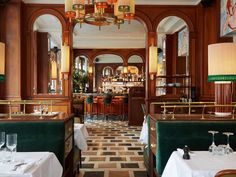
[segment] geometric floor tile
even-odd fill
[[[147,177],[147,174],[143,159],[143,145],[138,141],[141,129],[141,126],[128,126],[128,123],[125,121],[101,121],[96,121],[85,122],[89,134],[89,138],[87,139],[88,145],[88,150],[82,152],[82,168],[80,168],[80,172],[76,177]]]

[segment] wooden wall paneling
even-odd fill
[[[128,100],[128,120],[129,120],[128,124],[131,126],[141,126],[143,122],[144,118],[144,113],[142,111],[141,104],[145,104],[145,89],[142,87],[132,87],[130,90]]]
[[[41,93],[46,94],[48,93],[49,72],[49,63],[48,44],[48,33],[46,32],[37,32],[37,93]]]
[[[5,19],[4,21],[5,17],[5,9],[4,7],[6,6],[0,6],[0,27],[1,25],[0,32],[0,42],[5,42],[5,33],[4,29],[6,28],[4,28],[5,24],[4,25]],[[4,86],[5,88],[5,82],[0,82],[0,99],[3,99],[5,95],[5,91]],[[1,106],[0,111],[3,112],[3,108]]]
[[[5,25],[5,31],[6,53],[6,76],[5,85],[4,90],[5,88],[5,93],[4,97],[7,99],[21,99],[21,2],[19,1],[12,1],[6,5],[5,8],[5,16],[7,20],[4,19]]]

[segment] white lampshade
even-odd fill
[[[5,44],[1,42],[0,43],[0,75],[5,75]]]
[[[91,74],[93,73],[93,68],[94,67],[90,66],[88,68],[88,73]]]
[[[65,45],[61,47],[61,72],[64,73],[69,73],[70,56],[70,47],[67,45]]]
[[[51,79],[57,79],[57,65],[56,61],[52,61],[51,64]]]
[[[157,72],[157,58],[158,60],[157,53],[157,47],[153,46],[150,46],[149,49],[149,73],[152,74],[156,74]]]
[[[126,73],[128,73],[128,67],[126,66],[123,67],[123,72]]]
[[[130,0],[130,13],[136,14],[135,13],[135,0]]]
[[[65,12],[69,12],[73,11],[73,1],[71,0],[65,0]]]
[[[219,43],[215,44],[212,44],[208,46],[208,81],[235,81],[236,79],[236,44],[234,43]]]

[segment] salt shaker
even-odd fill
[[[190,159],[189,150],[188,146],[186,144],[184,148],[183,147],[184,154],[183,155],[183,159],[188,160]]]

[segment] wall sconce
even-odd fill
[[[153,80],[154,80],[154,77],[157,73],[157,60],[158,58],[157,47],[156,47],[152,45],[152,46],[149,47],[149,69],[150,79]]]
[[[57,65],[56,61],[52,61],[51,64],[51,78],[52,80],[56,80],[57,78]]]
[[[88,68],[88,73],[91,74],[93,73],[93,68],[94,67],[90,66]]]
[[[61,48],[61,73],[63,73],[67,78],[68,76],[68,74],[70,70],[69,63],[70,65],[70,47],[66,44],[64,45],[62,45]]]
[[[236,80],[236,44],[234,43],[218,43],[216,44],[212,44],[208,46],[208,81],[210,82],[214,82],[215,84],[215,103],[221,105],[226,105],[231,104],[232,100],[232,86],[231,82]],[[216,109],[215,114],[221,116],[226,116],[231,114],[232,107],[220,107]]]
[[[125,66],[123,68],[123,73],[126,74],[128,73],[128,68],[129,67]]]
[[[1,42],[0,43],[0,81],[4,81],[5,79],[5,44]]]

